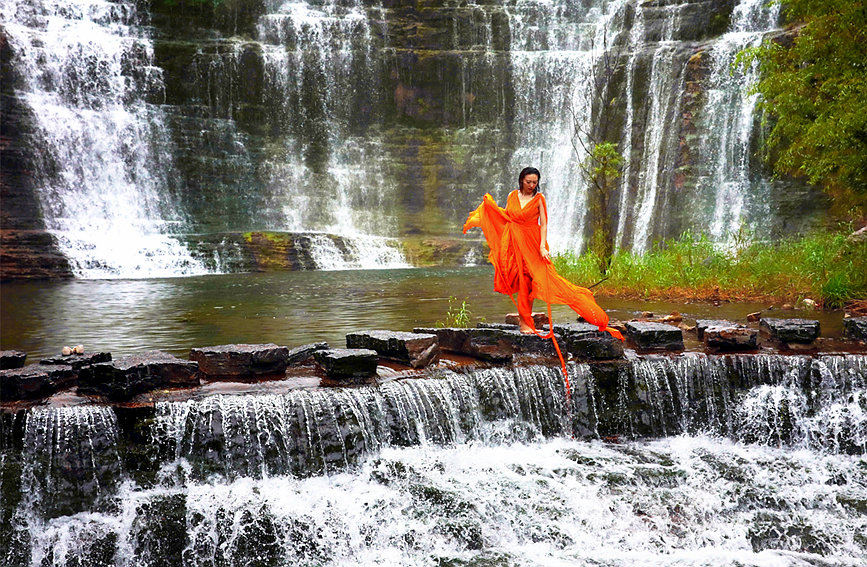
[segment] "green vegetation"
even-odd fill
[[[605,275],[611,263],[614,250],[615,227],[613,225],[614,216],[609,212],[612,206],[611,202],[617,188],[617,180],[621,177],[624,158],[620,153],[616,144],[609,142],[595,143],[587,157],[583,167],[590,186],[589,196],[590,208],[594,222],[594,230],[590,244],[590,248],[599,260],[599,267],[601,274]]]
[[[741,54],[740,63],[746,66],[758,61],[761,78],[752,90],[762,95],[761,106],[770,129],[765,154],[778,174],[805,177],[812,183],[822,187],[833,199],[838,214],[867,215],[867,115],[864,111],[867,106],[867,1],[828,2],[824,0],[772,0],[781,3],[789,26],[785,33]]]
[[[454,296],[449,296],[449,307],[447,312],[445,321],[436,321],[436,327],[441,328],[465,328],[469,327],[471,314],[473,313],[469,310],[467,299],[462,300],[458,307],[458,299]]]
[[[567,254],[558,256],[553,260],[559,273],[579,285],[590,286],[606,277],[604,284],[593,291],[599,295],[658,300],[776,301],[795,302],[808,297],[826,307],[841,307],[851,302],[867,303],[867,244],[848,239],[848,231],[841,230],[773,243],[756,242],[746,237],[738,239],[733,249],[722,250],[704,236],[687,233],[677,239],[658,244],[652,251],[640,256],[627,252],[616,252],[605,275],[599,270],[599,259],[592,251],[582,256]]]

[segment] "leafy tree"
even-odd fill
[[[786,32],[741,55],[741,64],[748,65],[758,61],[761,79],[752,89],[762,95],[761,105],[770,128],[766,153],[776,173],[805,177],[812,183],[821,187],[832,197],[838,212],[867,213],[867,79],[867,0],[828,1],[824,0],[772,0],[781,3],[788,25]]]

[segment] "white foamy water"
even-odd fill
[[[144,488],[125,485],[117,514],[84,513],[47,522],[34,532],[36,549],[53,549],[53,565],[63,565],[100,535],[118,533],[118,555],[111,565],[140,565],[156,559],[157,550],[141,546],[142,531],[154,527],[140,514],[159,501],[185,505],[176,520],[190,529],[184,553],[185,565],[211,565],[216,560],[230,564],[252,558],[278,565],[429,565],[438,563],[531,566],[597,565],[662,567],[683,565],[781,567],[815,565],[862,566],[863,543],[856,539],[867,527],[865,516],[839,502],[862,497],[867,487],[862,458],[742,445],[705,437],[678,437],[656,441],[615,445],[557,440],[489,446],[474,444],[440,447],[388,448],[353,471],[302,479],[284,477],[191,483],[181,487]],[[39,566],[40,553],[30,564]]]

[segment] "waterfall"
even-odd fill
[[[764,178],[751,167],[753,137],[757,124],[755,109],[759,94],[748,95],[748,87],[757,81],[758,67],[756,63],[745,72],[734,70],[736,55],[744,49],[759,45],[767,32],[776,28],[779,17],[780,4],[769,5],[759,0],[743,0],[735,7],[729,32],[717,40],[710,49],[711,71],[706,94],[705,111],[699,120],[702,126],[699,151],[700,159],[709,166],[707,173],[698,177],[696,195],[705,199],[704,208],[710,210],[709,236],[723,245],[730,245],[742,230],[754,232],[760,223],[766,220],[771,211],[769,179]]]
[[[358,105],[371,106],[377,102],[376,85],[366,89],[357,81],[368,80],[378,72],[373,58],[374,35],[379,29],[360,2],[326,2],[320,5],[288,0],[259,20],[258,33],[264,43],[266,72],[272,79],[276,111],[294,117],[284,163],[272,162],[266,184],[277,189],[275,195],[282,203],[283,220],[279,228],[296,232],[318,231],[341,235],[351,243],[354,261],[349,264],[334,261],[337,257],[327,246],[326,239],[319,239],[326,247],[313,253],[322,270],[352,267],[409,267],[393,241],[370,237],[396,235],[396,227],[390,211],[396,192],[381,164],[387,161],[379,134],[373,129],[352,130],[352,122],[363,121]]]
[[[681,74],[677,72],[678,33],[685,3],[677,2],[671,5],[662,5],[663,14],[655,16],[662,19],[661,35],[652,48],[649,70],[644,67],[643,49],[649,40],[645,35],[646,6],[637,6],[628,44],[626,121],[624,126],[622,151],[627,160],[621,179],[617,243],[622,248],[629,242],[631,249],[638,253],[647,251],[658,231],[658,223],[667,217],[662,205],[665,201],[661,194],[668,191],[673,180],[674,154],[672,143],[677,126],[676,117],[680,102]],[[645,129],[635,131],[636,106],[646,115]],[[649,72],[646,91],[634,88],[638,82],[636,74]],[[627,226],[630,226],[631,239],[627,240]]]
[[[580,250],[583,245],[588,202],[585,177],[581,165],[587,156],[583,146],[575,137],[589,135],[585,125],[591,124],[593,105],[596,95],[592,78],[600,60],[618,32],[618,23],[627,2],[592,2],[584,12],[568,2],[546,2],[526,1],[508,9],[512,42],[510,56],[516,83],[516,129],[519,133],[511,168],[516,173],[528,165],[534,165],[542,171],[541,191],[547,196],[549,219],[549,243],[554,251]],[[584,124],[585,131],[576,131],[575,124]]]
[[[574,430],[589,440],[569,439],[560,368],[543,366],[432,371],[428,376],[353,388],[292,390],[283,394],[216,395],[143,407],[82,406],[43,408],[0,414],[1,555],[6,565],[205,565],[255,563],[282,565],[366,565],[384,562],[426,566],[434,556],[444,562],[503,561],[518,565],[579,564],[603,560],[610,565],[674,566],[699,561],[704,565],[859,565],[867,548],[859,535],[867,526],[863,513],[867,356],[854,356],[686,355],[674,357],[652,356],[603,365],[571,364]]]
[[[29,108],[33,120],[28,144],[34,151],[39,199],[46,227],[55,234],[76,275],[87,278],[175,276],[205,273],[205,268],[172,236],[185,219],[171,195],[172,146],[160,108],[152,102],[161,99],[163,87],[160,70],[152,65],[152,45],[137,27],[141,16],[134,1],[110,2],[106,1],[42,0],[35,2],[12,0],[3,3],[2,18],[15,58],[16,69],[19,79],[17,95]]]

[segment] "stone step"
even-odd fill
[[[36,399],[50,396],[61,389],[74,383],[76,374],[72,367],[67,365],[51,365],[33,364],[19,368],[0,370],[0,400],[5,402]]]
[[[733,352],[736,351],[749,351],[758,349],[758,331],[741,325],[735,325],[726,327],[720,326],[710,327],[706,328],[703,334],[703,339],[705,347],[710,350]]]
[[[288,365],[289,351],[288,347],[270,344],[238,344],[204,347],[191,349],[189,359],[198,363],[199,371],[208,378],[252,378],[284,374]]]
[[[785,343],[809,344],[819,337],[820,333],[820,321],[794,318],[789,319],[769,318],[762,318],[760,322],[760,330],[770,338]]]
[[[24,367],[25,365],[27,355],[25,352],[12,350],[0,351],[0,370],[15,369]]]
[[[160,351],[153,351],[125,357],[109,362],[96,364],[81,369],[78,381],[78,393],[100,395],[114,401],[128,401],[139,394],[167,387],[185,387],[198,386],[200,382],[200,375],[197,362],[184,360]]]
[[[627,339],[640,351],[684,351],[683,331],[679,328],[663,323],[636,321],[625,322]]]
[[[854,339],[867,340],[867,317],[852,317],[843,319],[843,332],[845,336]]]
[[[299,346],[289,350],[287,361],[288,365],[291,366],[302,363],[313,357],[316,351],[325,350],[330,348],[327,342],[318,342]]]
[[[564,324],[555,324],[553,329],[561,344],[561,348],[574,357],[585,360],[610,360],[624,357],[624,342],[616,338],[606,331],[601,331],[594,325],[582,322]]]
[[[111,354],[107,352],[85,352],[80,354],[60,355],[47,358],[40,360],[39,364],[46,365],[66,365],[71,366],[77,372],[89,365],[106,362],[110,362],[112,358]]]
[[[361,382],[371,377],[375,376],[379,358],[378,352],[370,349],[328,349],[316,351],[314,357],[316,361],[330,378],[341,381]]]
[[[346,334],[346,348],[367,349],[374,350],[382,357],[388,358],[415,368],[423,367],[439,362],[439,348],[437,335],[428,333],[413,333],[382,330],[370,330]]]

